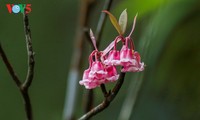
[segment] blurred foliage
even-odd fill
[[[146,70],[141,73],[128,73],[124,84],[118,95],[111,105],[106,110],[94,117],[94,120],[104,120],[117,119],[123,103],[129,92],[134,94],[130,87],[132,81],[143,81],[135,106],[132,111],[131,120],[196,120],[200,119],[200,96],[199,98],[200,90],[199,85],[200,73],[200,38],[199,34],[200,28],[200,2],[197,0],[127,0],[123,1],[115,1],[111,11],[115,16],[119,16],[122,11],[127,7],[129,26],[131,26],[134,17],[138,12],[138,18],[134,35],[132,36],[136,45],[136,50],[140,52],[142,56],[142,61],[146,62]],[[69,64],[71,59],[74,36],[78,15],[79,1],[57,1],[49,0],[48,2],[44,1],[25,1],[32,4],[32,11],[30,15],[30,22],[34,47],[36,54],[36,71],[33,83],[30,90],[30,95],[32,100],[34,116],[35,120],[60,120],[62,116],[67,75]],[[0,1],[0,41],[16,71],[22,80],[25,79],[26,71],[26,58],[25,40],[23,30],[22,15],[8,14],[5,4],[10,3],[25,2],[19,1]],[[5,120],[23,120],[25,116],[22,100],[20,94],[8,73],[2,61],[0,59],[0,119]],[[103,49],[117,34],[107,18],[106,26],[103,35],[100,48]],[[98,4],[94,4],[90,18],[90,27],[94,29],[96,26],[98,18],[101,12],[102,2]],[[84,88],[81,86],[78,104],[76,108],[76,115],[79,116],[83,113],[83,108],[79,108],[85,104],[81,100],[84,95]],[[103,97],[99,89],[95,89],[95,104],[100,103]],[[111,88],[113,84],[107,86]],[[127,33],[130,29],[128,27]]]

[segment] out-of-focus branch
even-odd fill
[[[97,42],[96,40],[97,46],[98,47],[100,43],[103,30],[106,18],[107,15],[104,13],[102,13],[99,19],[96,30],[95,34],[96,38]],[[106,0],[104,5],[103,10],[105,10],[110,11],[110,10],[113,0]]]
[[[125,73],[121,72],[120,75],[119,79],[115,86],[112,90],[112,91],[108,93],[102,103],[97,106],[84,115],[80,118],[78,119],[81,120],[87,120],[98,113],[102,111],[109,106],[109,105],[113,100],[116,96],[120,89],[123,83],[125,77]]]
[[[106,25],[104,25],[105,23],[107,14],[103,13],[101,13],[97,26],[95,34],[96,42],[97,46],[96,44],[97,48],[100,44],[101,40],[101,38],[104,26]],[[113,0],[106,0],[104,4],[103,10],[105,10],[110,11],[110,10]],[[91,46],[93,46],[89,33],[89,29],[86,29],[84,30],[86,35],[87,40],[91,43]]]
[[[74,46],[73,55],[72,57],[70,70],[68,76],[66,92],[65,103],[63,113],[63,119],[66,120],[72,120],[74,117],[74,115],[73,115],[76,102],[76,98],[78,82],[80,71],[82,58],[83,54],[84,38],[84,28],[86,28],[89,16],[90,9],[91,5],[94,1],[95,0],[83,0],[79,1],[81,2],[79,15],[79,19],[77,27],[76,36]]]
[[[84,104],[87,104],[83,107],[85,107],[85,111],[84,112],[86,113],[92,109],[93,108],[94,100],[94,90],[87,90],[86,93],[87,91],[86,96],[86,103]]]
[[[7,58],[7,57],[0,43],[0,54],[3,60],[3,61],[7,68],[9,72],[17,86],[20,90],[20,92],[22,95],[24,102],[25,108],[27,119],[28,120],[33,120],[32,108],[30,98],[28,93],[28,89],[30,86],[33,79],[34,73],[34,53],[32,48],[31,33],[29,25],[28,17],[27,14],[24,13],[23,16],[24,26],[26,41],[27,48],[28,60],[28,70],[26,80],[22,83],[14,71],[13,67],[12,66]]]

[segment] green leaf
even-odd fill
[[[121,28],[122,32],[122,34],[124,34],[126,30],[127,24],[127,18],[128,18],[127,14],[127,10],[125,9],[121,14],[119,20],[119,24]]]
[[[122,35],[123,34],[120,26],[116,18],[114,17],[116,16],[114,16],[109,12],[105,10],[101,11],[104,12],[108,14],[111,22],[120,35]]]

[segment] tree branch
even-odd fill
[[[13,67],[12,66],[7,58],[7,57],[2,47],[0,42],[0,54],[9,72],[17,86],[20,90],[20,92],[23,98],[24,102],[25,108],[27,119],[28,120],[33,120],[32,109],[32,108],[29,95],[28,93],[28,89],[30,86],[32,82],[34,74],[34,54],[32,46],[31,35],[31,33],[29,25],[28,16],[24,13],[23,19],[24,21],[24,26],[26,41],[27,48],[28,60],[28,70],[26,79],[23,84],[18,77],[14,71]]]
[[[120,75],[119,79],[115,86],[112,90],[110,94],[106,97],[105,98],[102,103],[97,106],[84,115],[80,118],[78,119],[81,120],[87,120],[92,117],[98,113],[102,111],[109,106],[109,105],[116,96],[120,89],[124,81],[125,75],[125,73],[121,72]]]
[[[31,33],[30,29],[29,22],[27,14],[25,14],[23,15],[24,21],[24,26],[26,41],[27,52],[28,58],[28,67],[27,76],[25,81],[23,85],[24,89],[27,89],[31,84],[33,79],[34,71],[34,65],[35,63],[34,58],[34,54],[32,46]]]
[[[18,77],[14,70],[7,57],[1,45],[1,42],[0,45],[0,56],[1,56],[3,61],[7,68],[12,78],[18,87],[22,86],[21,85],[21,82]]]
[[[28,88],[29,88],[32,82],[34,74],[34,67],[35,63],[34,58],[34,54],[32,46],[31,32],[30,29],[29,22],[27,14],[24,13],[23,15],[24,27],[26,42],[27,51],[28,59],[28,69],[26,78],[24,82],[21,86],[20,88],[21,88],[20,90],[24,100],[24,102],[27,118],[29,120],[33,120],[32,109],[32,107],[30,99],[28,92]]]
[[[27,89],[21,89],[21,91],[20,91],[23,97],[25,109],[27,118],[27,120],[33,120],[32,107],[29,95]],[[21,88],[23,88],[22,86]]]
[[[107,90],[106,89],[105,84],[101,84],[100,86],[101,90],[104,95],[105,98],[108,94]]]

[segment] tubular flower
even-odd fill
[[[120,53],[120,57],[121,65],[123,66],[127,66],[135,64],[136,62],[134,58],[134,53],[133,42],[127,37],[125,41],[125,45],[123,45],[121,50]],[[129,48],[128,43],[130,43],[130,47],[132,48]]]
[[[116,46],[117,42],[120,42],[118,41],[123,40],[123,37],[121,36],[117,36],[113,42],[114,43],[113,46],[114,44],[114,49],[112,50],[110,50],[109,54],[105,61],[104,62],[105,65],[120,65],[120,51],[118,50],[116,50]]]
[[[107,73],[105,70],[104,66],[100,61],[96,61],[92,63],[91,70],[89,74],[89,78],[90,77],[94,79],[101,80],[99,79],[104,79]]]
[[[120,52],[117,50],[111,50],[109,53],[108,57],[107,58],[104,62],[105,65],[120,65]]]
[[[98,61],[97,57],[98,51],[95,50],[90,54],[89,59],[89,64],[90,64],[88,69],[84,71],[82,80],[78,82],[80,83],[79,84],[83,85],[87,88],[85,89],[91,89],[97,87],[102,84],[105,83],[106,79],[105,78],[107,74],[107,70],[106,72],[104,65],[103,66],[102,62]],[[95,61],[93,61],[93,57],[95,56]]]
[[[134,57],[133,53],[134,55],[134,51],[128,48],[127,46],[123,45],[123,46],[120,52],[120,62],[122,66],[127,66],[135,64],[136,62],[134,58]]]
[[[120,71],[125,72],[139,72],[144,70],[144,64],[145,63],[141,62],[139,53],[138,52],[134,52],[134,56],[133,61],[134,59],[134,64],[132,64],[122,67],[124,68]]]
[[[109,82],[113,82],[117,80],[119,78],[119,74],[118,74],[115,66],[107,66],[106,70],[107,72],[106,80]]]
[[[125,72],[136,72],[143,71],[144,69],[144,63],[141,63],[141,59],[139,53],[135,51],[134,52],[134,48],[132,40],[128,37],[127,36],[125,45],[123,45],[123,46],[120,53],[120,58],[121,64],[123,67],[124,68],[120,71]],[[128,43],[130,43],[130,48],[128,47]]]
[[[90,69],[88,69],[84,71],[82,80],[80,81],[79,82],[80,85],[84,85],[86,89],[92,89],[97,87],[98,86],[99,86],[98,82],[95,81],[91,78],[89,76]]]

